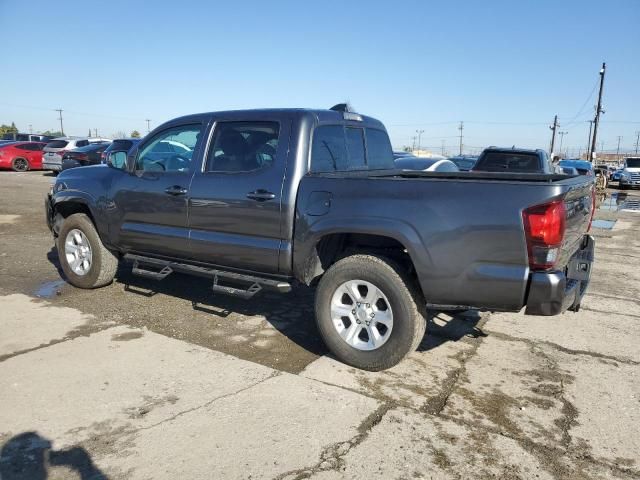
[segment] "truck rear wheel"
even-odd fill
[[[331,352],[342,362],[364,370],[377,371],[389,368],[397,364],[409,353],[415,350],[422,339],[426,328],[426,321],[418,306],[417,295],[413,283],[405,272],[392,261],[378,256],[358,254],[342,259],[329,268],[320,281],[316,294],[315,308],[317,324],[323,339]]]
[[[57,240],[57,247],[60,263],[64,273],[70,283],[76,287],[90,289],[104,286],[112,282],[118,266],[118,260],[116,256],[104,247],[92,222],[86,214],[77,213],[69,216],[62,223]]]

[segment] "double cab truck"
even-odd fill
[[[68,170],[59,174],[46,201],[46,219],[56,241],[61,267],[69,283],[88,290],[112,283],[120,260],[132,264],[132,273],[160,280],[175,271],[209,278],[214,291],[249,299],[264,288],[288,293],[296,283],[315,287],[315,312],[318,329],[329,350],[341,361],[362,369],[379,370],[391,367],[416,348],[425,334],[427,310],[482,309],[492,311],[521,311],[535,315],[556,315],[568,310],[577,311],[589,281],[595,241],[588,235],[594,207],[594,182],[583,176],[497,172],[431,172],[396,170],[390,140],[382,122],[338,106],[328,110],[292,109],[243,110],[197,114],[174,119],[156,128],[130,152],[114,152],[103,165]]]

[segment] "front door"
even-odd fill
[[[281,192],[286,169],[290,128],[290,120],[279,119],[267,120],[262,118],[258,121],[242,120],[216,121],[209,142],[208,151],[201,168],[195,173],[191,184],[189,221],[191,251],[195,260],[217,265],[234,267],[261,273],[278,273],[278,259],[281,243]]]
[[[189,258],[188,205],[189,185],[192,177],[195,164],[199,164],[200,138],[205,126],[202,122],[172,126],[157,133],[140,144],[132,171],[115,177],[112,185],[111,196],[112,200],[110,216],[112,217],[110,236],[115,244],[127,251],[178,258]]]

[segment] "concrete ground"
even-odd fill
[[[640,214],[600,209],[596,218],[617,221],[612,230],[596,229],[597,257],[592,284],[581,311],[556,317],[526,317],[520,314],[433,314],[429,319],[428,332],[417,352],[389,372],[371,373],[348,368],[328,357],[315,329],[311,304],[313,292],[303,288],[282,296],[266,294],[249,303],[211,294],[206,280],[177,276],[158,283],[137,279],[123,266],[113,285],[93,291],[76,290],[61,280],[52,239],[44,223],[42,201],[52,178],[40,172],[0,173],[0,480],[19,479],[278,478],[385,478],[538,478],[545,479],[640,478]],[[610,191],[603,206],[623,202]]]

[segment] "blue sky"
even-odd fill
[[[553,114],[559,114],[566,147],[585,148],[601,61],[608,62],[601,134],[605,150],[616,149],[618,135],[622,135],[622,149],[631,149],[640,126],[640,0],[590,1],[360,1],[270,1],[217,2],[113,1],[105,2],[0,0],[0,37],[3,47],[3,71],[0,83],[0,123],[14,122],[25,132],[30,123],[35,131],[58,128],[56,108],[63,108],[66,133],[82,135],[94,127],[103,135],[136,129],[146,133],[145,119],[150,117],[152,127],[175,116],[202,111],[275,106],[326,108],[348,99],[357,111],[380,118],[387,126],[395,146],[410,145],[416,129],[424,130],[421,144],[454,152],[457,148],[457,121],[464,120],[464,144],[471,148],[495,144],[547,148]]]

